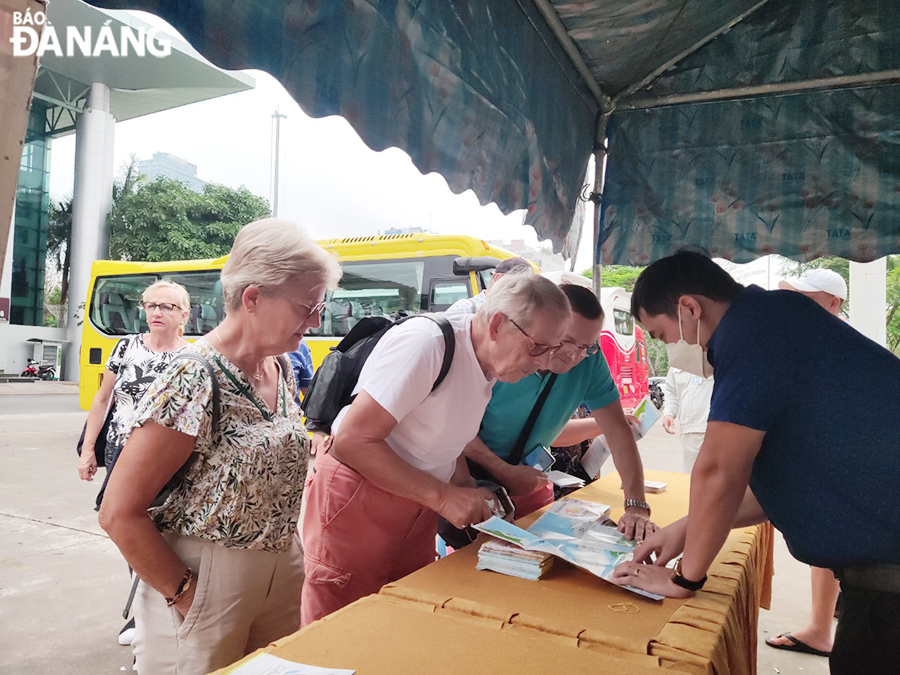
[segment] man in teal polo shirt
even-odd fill
[[[562,343],[551,363],[551,369],[557,376],[525,445],[525,454],[537,446],[572,445],[604,433],[622,480],[625,497],[625,515],[619,520],[619,529],[630,539],[640,540],[657,528],[649,519],[650,509],[645,500],[643,468],[633,433],[620,404],[619,394],[598,344],[604,316],[599,302],[589,289],[573,284],[562,284],[560,288],[568,298],[573,311],[572,318]],[[507,460],[541,393],[550,380],[550,371],[531,375],[514,384],[496,383],[478,435],[466,448],[465,456],[488,471],[506,488],[516,502],[518,515],[523,515],[552,501],[552,487],[541,472],[528,466],[510,464]],[[572,415],[583,401],[592,411],[592,418],[571,421]]]

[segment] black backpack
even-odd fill
[[[455,350],[455,337],[452,326],[444,316],[432,314],[419,314],[405,317],[395,321],[383,316],[371,316],[360,319],[336,347],[332,347],[315,374],[300,406],[306,418],[306,428],[311,431],[331,432],[331,425],[343,407],[350,405],[355,397],[352,393],[357,383],[364,364],[378,342],[389,329],[408,320],[421,317],[434,321],[441,329],[445,342],[445,350],[441,370],[432,388],[432,393],[442,383],[451,366]]]

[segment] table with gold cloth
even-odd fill
[[[768,607],[771,595],[773,529],[768,524],[733,531],[710,570],[707,585],[692,598],[653,601],[623,590],[559,560],[541,581],[530,581],[474,569],[480,541],[412,574],[274,644],[263,650],[293,661],[326,667],[354,669],[361,675],[393,675],[399,673],[544,673],[561,672],[603,674],[671,671],[723,675],[755,675],[758,607]],[[668,483],[667,492],[648,496],[656,523],[666,525],[688,512],[689,475],[648,471],[646,479]],[[612,518],[621,515],[623,498],[618,474],[614,473],[573,494],[579,498],[612,505]]]

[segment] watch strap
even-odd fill
[[[690,591],[695,592],[701,589],[707,581],[708,577],[706,574],[698,581],[692,581],[685,578],[681,572],[682,559],[680,557],[671,573],[671,579],[673,583],[680,587]]]
[[[634,507],[644,509],[650,512],[651,510],[649,503],[644,500],[630,499],[625,499],[624,504],[625,508]]]

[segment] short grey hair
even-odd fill
[[[341,268],[336,256],[326,251],[298,223],[269,217],[249,223],[240,230],[221,274],[222,289],[226,310],[235,309],[241,305],[242,294],[248,286],[255,285],[277,289],[298,283],[314,286],[323,284],[329,289],[336,288],[342,274]]]
[[[562,323],[567,322],[571,315],[570,303],[558,286],[549,280],[539,275],[526,272],[506,274],[497,281],[486,295],[484,302],[475,315],[486,323],[490,322],[494,315],[501,313],[520,324],[529,326],[538,314],[542,319]]]

